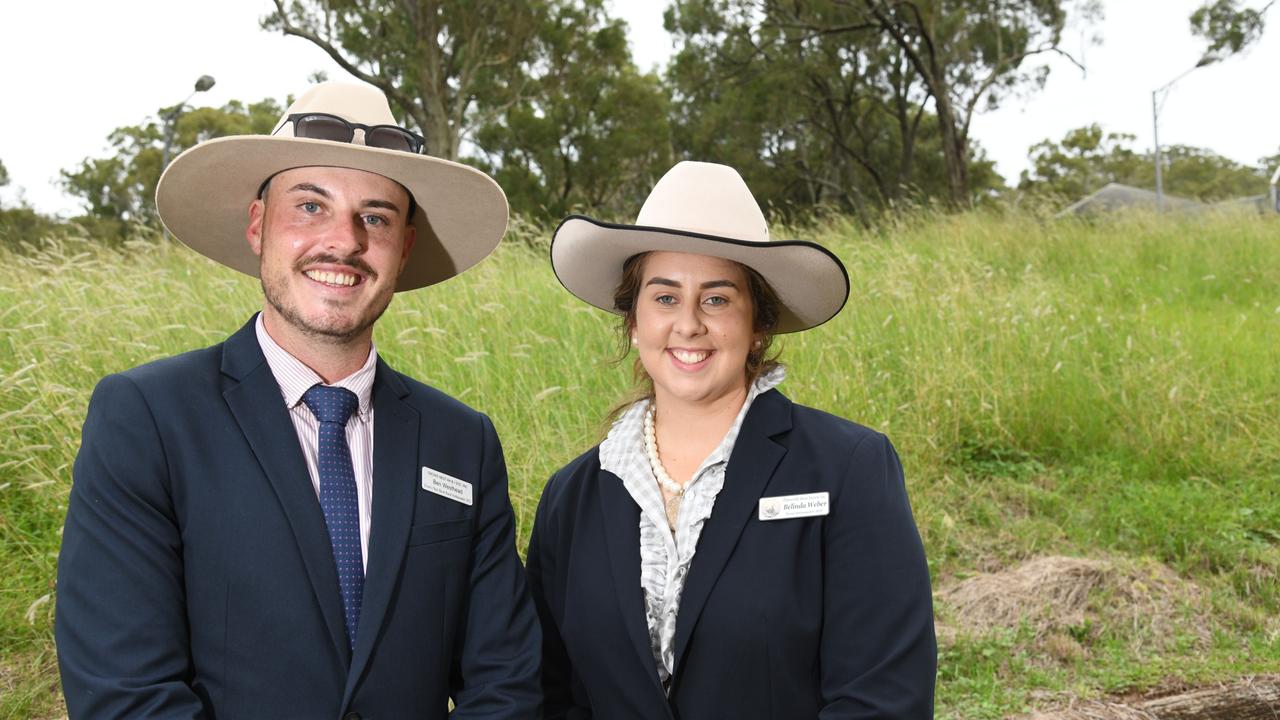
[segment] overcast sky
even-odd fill
[[[0,159],[10,172],[11,184],[0,196],[6,206],[20,196],[42,212],[74,214],[79,207],[54,184],[60,169],[73,168],[86,157],[108,154],[107,134],[116,127],[139,123],[158,108],[182,101],[202,73],[216,77],[216,87],[193,98],[192,104],[218,106],[233,98],[248,101],[300,92],[317,69],[338,80],[346,75],[325,54],[305,41],[260,30],[258,20],[272,4],[267,0],[220,0],[217,4],[192,0],[46,0],[42,2],[8,2],[0,15],[0,97],[6,98],[0,118]],[[1202,0],[1105,0],[1106,19],[1094,32],[1102,35],[1103,45],[1084,47],[1079,33],[1072,31],[1064,45],[1088,65],[1087,77],[1066,61],[1054,61],[1047,87],[976,118],[971,132],[1011,183],[1027,167],[1027,147],[1045,138],[1059,139],[1069,129],[1098,121],[1108,130],[1135,134],[1141,147],[1151,147],[1151,91],[1195,65],[1203,46],[1190,35],[1187,17]],[[1280,83],[1280,11],[1273,11],[1269,30],[1250,54],[1194,71],[1176,85],[1163,108],[1160,129],[1162,143],[1205,146],[1245,164],[1280,151],[1276,88]],[[614,10],[630,24],[633,53],[642,69],[661,68],[673,50],[661,22],[666,0],[612,0]]]

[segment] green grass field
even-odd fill
[[[939,595],[939,620],[948,627],[940,655],[938,718],[995,718],[1070,696],[1091,697],[1174,682],[1201,682],[1280,670],[1280,224],[1275,218],[1227,217],[1172,220],[1140,216],[1093,225],[986,214],[907,219],[873,233],[835,221],[806,232],[835,250],[850,269],[854,293],[841,316],[819,329],[779,342],[790,376],[781,388],[794,399],[883,430],[900,450],[937,590],[1051,555],[1099,558],[1134,571],[1090,594],[1083,615],[1053,625],[1025,619],[981,631]],[[101,375],[223,339],[262,303],[257,284],[170,243],[141,241],[120,252],[70,240],[22,255],[0,250],[6,272],[0,294],[0,717],[43,717],[60,712],[52,631],[56,558],[70,475],[88,395]],[[613,318],[572,298],[555,282],[544,253],[547,231],[522,226],[482,265],[459,279],[397,298],[377,327],[378,349],[393,365],[491,414],[503,439],[523,547],[540,490],[549,473],[597,440],[603,414],[628,386],[629,361],[617,367]],[[1125,611],[1139,597],[1149,597],[1160,612]]]

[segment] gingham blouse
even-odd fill
[[[643,442],[643,424],[650,400],[638,400],[620,416],[599,446],[600,468],[621,478],[626,489],[641,510],[639,526],[641,565],[641,582],[646,608],[646,619],[652,651],[659,677],[665,688],[674,668],[674,639],[680,599],[703,525],[710,516],[717,496],[724,485],[725,469],[743,421],[753,401],[759,394],[775,387],[785,379],[785,369],[780,366],[753,383],[741,410],[721,442],[701,464],[687,485],[673,534],[668,525],[661,489],[648,461]]]

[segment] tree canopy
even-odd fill
[[[771,0],[675,0],[666,14],[667,29],[676,35],[680,49],[670,73],[684,149],[757,169],[757,176],[778,172],[771,195],[780,202],[811,205],[829,203],[857,211],[919,195],[943,198],[960,207],[999,182],[969,138],[970,123],[978,109],[996,107],[1007,95],[1043,85],[1048,66],[1031,64],[1036,55],[1067,55],[1060,45],[1070,6],[1086,21],[1096,16],[1098,4],[1041,0],[1013,5],[994,5],[986,1],[826,0],[788,4]]]
[[[478,127],[474,141],[480,153],[478,164],[494,175],[507,193],[513,209],[555,219],[578,209],[613,217],[632,218],[651,186],[672,163],[667,92],[657,76],[636,71],[627,43],[625,22],[607,17],[602,4],[596,2],[551,6],[543,16],[541,68],[531,74],[526,94]]]
[[[273,0],[275,10],[263,19],[262,27],[305,39],[325,51],[338,64],[354,76],[385,91],[391,103],[421,131],[429,154],[448,159],[459,159],[465,134],[524,96],[528,89],[528,69],[538,58],[538,27],[545,27],[543,16],[549,8],[546,2],[488,0]]]
[[[121,236],[132,223],[159,227],[154,211],[154,194],[160,175],[166,137],[165,118],[175,117],[169,158],[202,141],[226,135],[270,133],[284,111],[275,100],[268,99],[254,103],[230,102],[220,108],[192,108],[176,114],[173,107],[159,109],[156,116],[138,125],[117,128],[107,137],[116,154],[106,157],[85,159],[79,167],[61,172],[61,184],[68,193],[82,202],[87,218],[100,223],[99,232]]]
[[[1242,52],[1261,37],[1265,27],[1265,15],[1276,0],[1271,0],[1259,9],[1242,6],[1239,0],[1214,0],[1204,4],[1195,10],[1190,17],[1192,33],[1206,41],[1207,47],[1201,62],[1214,62]]]
[[[659,79],[636,71],[627,44],[624,23],[608,16],[604,0],[273,0],[276,10],[263,20],[263,26],[312,41],[354,76],[384,90],[395,108],[425,135],[429,154],[474,163],[493,173],[508,191],[514,209],[539,215],[557,216],[574,208],[623,209],[669,165],[671,150],[667,129],[666,94]]]
[[[0,246],[6,246],[19,249],[23,243],[32,243],[57,229],[59,223],[38,213],[24,202],[20,197],[17,206],[7,207],[0,203]],[[0,187],[8,186],[11,181],[8,170],[0,160]]]
[[[932,202],[959,208],[1001,193],[1007,187],[969,131],[976,114],[1044,86],[1050,56],[1073,60],[1062,38],[1082,36],[1101,17],[1100,0],[1028,0],[1017,4],[984,0],[671,0],[663,19],[677,50],[664,75],[640,72],[632,59],[625,23],[610,15],[607,0],[274,0],[262,27],[312,42],[356,78],[382,88],[403,123],[425,135],[428,154],[473,164],[494,176],[507,193],[513,211],[546,220],[581,211],[619,220],[632,219],[655,180],[679,158],[724,162],[739,169],[768,213],[797,218],[832,209],[869,221],[886,208]],[[84,204],[88,217],[123,231],[132,223],[156,226],[152,202],[162,163],[167,117],[176,116],[171,156],[203,139],[228,134],[269,132],[283,110],[281,103],[266,100],[178,112],[168,107],[138,125],[119,128],[108,137],[114,153],[63,171],[62,186]],[[1149,187],[1152,164],[1147,154],[1132,149],[1133,135],[1105,132],[1096,125],[1073,130],[1059,141],[1045,140],[1029,150],[1033,166],[1018,183],[1024,193],[1075,199],[1113,181]],[[1196,147],[1173,146],[1166,154],[1168,192],[1209,199],[1256,192],[1257,170]],[[1259,36],[1272,1],[1254,10],[1235,0],[1210,0],[1191,16],[1193,32],[1207,41],[1212,58],[1240,51]]]
[[[1107,133],[1097,124],[1070,130],[1061,141],[1044,140],[1029,149],[1032,170],[1023,172],[1019,186],[1022,191],[1041,196],[1048,196],[1064,203],[1076,200],[1112,182],[1154,190],[1154,166],[1151,152],[1136,152],[1132,147],[1135,136],[1123,133]],[[1267,186],[1266,157],[1256,166],[1243,165],[1204,148],[1182,145],[1162,147],[1164,189],[1169,194],[1211,202],[1233,198],[1266,194]]]

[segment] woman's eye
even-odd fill
[[[661,295],[655,298],[656,302],[666,305],[671,305],[675,303],[676,299],[674,296],[667,294]]]
[[[721,296],[711,296],[704,300],[706,304],[717,307],[727,304],[728,300]]]

